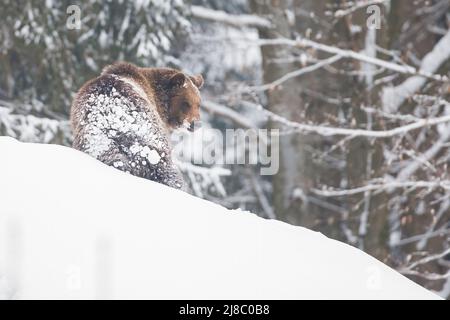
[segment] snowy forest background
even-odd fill
[[[244,208],[269,219],[277,219],[319,231],[330,237],[358,247],[445,298],[450,296],[450,104],[450,0],[444,0],[211,0],[61,1],[1,0],[0,8],[0,134],[14,137],[22,141],[71,145],[71,135],[68,117],[72,97],[84,82],[98,75],[104,66],[120,59],[144,66],[168,66],[182,69],[193,74],[202,73],[206,81],[202,93],[202,124],[212,128],[276,128],[280,130],[280,170],[275,176],[260,176],[258,166],[247,165],[201,166],[185,163],[179,164],[195,195],[231,208]],[[67,10],[71,4],[80,7],[80,24],[73,28],[67,23],[73,11]],[[372,20],[379,13],[380,21]]]

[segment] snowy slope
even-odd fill
[[[159,298],[203,299],[217,298],[232,299],[251,298],[259,299],[302,298],[396,298],[431,299],[439,298],[361,251],[306,229],[275,221],[268,221],[246,212],[232,211],[173,189],[120,172],[70,148],[52,145],[22,144],[10,138],[0,137],[0,298]]]

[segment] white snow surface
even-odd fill
[[[218,205],[151,181],[135,177],[108,166],[81,152],[63,146],[20,143],[11,138],[0,137],[0,298],[7,299],[81,299],[107,298],[140,299],[340,299],[439,299],[436,295],[414,283],[387,266],[357,249],[304,228],[273,220],[265,220],[248,212],[228,210]]]

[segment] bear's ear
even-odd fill
[[[203,85],[204,84],[204,80],[201,74],[198,75],[190,77],[191,80],[196,87],[200,89]]]
[[[170,78],[169,83],[171,87],[183,87],[186,81],[186,77],[183,73],[179,72],[180,73],[177,73]]]

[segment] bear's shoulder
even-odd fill
[[[72,112],[77,112],[81,109],[101,107],[104,103],[105,99],[110,99],[110,98],[126,100],[128,104],[132,104],[138,109],[149,111],[155,109],[155,102],[139,84],[129,78],[112,74],[104,74],[85,83],[77,94],[72,107]]]
[[[102,71],[101,75],[113,75],[127,77],[137,80],[143,80],[143,77],[142,72],[139,67],[135,66],[136,65],[126,62],[117,62],[112,64],[105,67]]]

